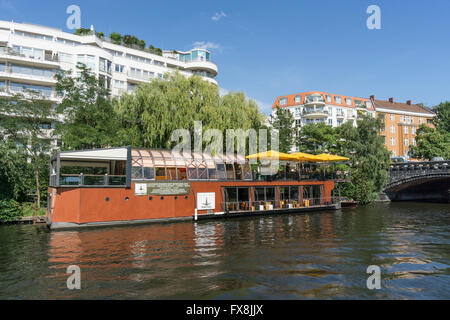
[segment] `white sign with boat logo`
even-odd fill
[[[214,210],[215,208],[215,193],[197,193],[197,209],[200,210]]]

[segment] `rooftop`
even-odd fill
[[[394,98],[390,98],[388,101],[382,100],[377,100],[376,101],[375,96],[371,96],[371,98],[376,108],[388,109],[396,111],[400,111],[429,114],[427,115],[432,116],[436,115],[434,113],[419,105],[413,104],[410,100],[405,103],[397,102],[395,102]]]

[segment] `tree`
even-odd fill
[[[42,181],[42,175],[48,166],[50,152],[53,135],[48,125],[56,121],[55,112],[53,103],[42,96],[38,93],[29,90],[25,92],[25,95],[19,94],[13,96],[0,99],[0,125],[6,142],[15,143],[25,150],[27,156],[30,161],[35,183],[36,201],[38,208],[41,206],[41,199],[42,187],[46,186],[47,180]]]
[[[277,107],[275,113],[275,115],[271,117],[271,124],[272,128],[278,132],[279,142],[279,151],[286,153],[290,152],[294,143],[294,138],[296,134],[295,121],[291,111]]]
[[[450,133],[450,102],[446,102],[442,103],[435,107],[435,111],[437,115],[434,120],[434,123],[436,127],[436,129],[442,133]]]
[[[411,156],[415,158],[420,159],[430,160],[435,157],[441,157],[445,159],[450,159],[450,133],[442,130],[437,130],[431,127],[425,126],[427,125],[423,125],[417,130],[416,137],[416,145],[410,147],[409,151]]]
[[[178,129],[185,129],[189,131],[192,138],[194,133],[194,121],[202,121],[203,131],[210,129],[218,129],[224,134],[227,129],[236,129],[240,128],[244,130],[260,126],[264,117],[259,113],[257,105],[252,101],[248,100],[243,93],[230,93],[220,98],[218,87],[196,76],[187,78],[179,73],[168,74],[167,80],[159,79],[154,79],[150,83],[139,86],[133,94],[126,94],[115,102],[115,109],[120,119],[121,123],[116,144],[131,145],[138,147],[171,149],[178,143],[171,141],[172,133]]]
[[[338,138],[334,129],[324,123],[320,123],[316,124],[308,124],[302,127],[298,135],[296,142],[296,144],[301,152],[312,153],[318,154],[327,152],[334,153],[336,149],[336,143]]]
[[[436,128],[429,127],[424,124],[417,130],[416,137],[416,145],[410,147],[409,151],[411,156],[418,159],[430,160],[435,157],[441,157],[445,159],[450,159],[450,102],[444,102],[434,108],[436,115],[433,121]]]
[[[113,43],[119,45],[123,44],[122,43],[122,38],[121,34],[113,32],[109,34],[111,35],[109,36],[112,42]]]
[[[62,72],[56,76],[58,81],[56,86],[57,92],[64,97],[57,109],[58,113],[64,118],[64,123],[58,124],[56,128],[56,132],[61,138],[64,149],[75,150],[106,147],[113,145],[117,128],[117,119],[114,112],[113,104],[110,97],[110,92],[105,86],[104,80],[98,79],[84,64],[80,64],[76,67],[81,71],[79,77],[72,77],[70,72]]]
[[[375,200],[386,184],[388,179],[390,160],[390,153],[385,146],[383,137],[378,134],[384,125],[382,120],[378,118],[374,118],[368,115],[362,115],[357,122],[357,127],[354,127],[352,123],[348,122],[336,129],[336,134],[339,138],[336,142],[336,149],[340,155],[346,156],[350,158],[350,162],[352,182],[344,185],[343,194],[358,201],[362,204],[366,204]]]

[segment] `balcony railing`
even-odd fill
[[[78,175],[71,175],[63,174],[59,179],[59,183],[56,175],[52,175],[50,181],[52,187],[56,187],[61,186],[65,187],[76,186],[92,187],[99,186],[126,186],[126,176],[120,175],[86,175],[82,174]]]
[[[0,47],[0,55],[5,55],[13,57],[18,57],[22,58],[29,59],[36,61],[54,62],[56,63],[60,62],[59,58],[60,57],[46,54],[43,55],[45,56],[34,56],[21,54],[18,52],[10,48]]]

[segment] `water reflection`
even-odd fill
[[[182,223],[53,232],[30,226],[9,226],[0,228],[0,298],[77,299],[101,298],[106,299],[293,299],[340,298],[450,298],[447,288],[450,283],[449,255],[449,211],[446,205],[415,205],[413,212],[410,204],[389,204],[334,212],[268,217],[261,217],[193,223]],[[66,289],[66,268],[70,265],[79,265],[82,273],[82,291],[70,291]],[[383,274],[381,291],[369,291],[366,287],[368,265],[380,265]]]

